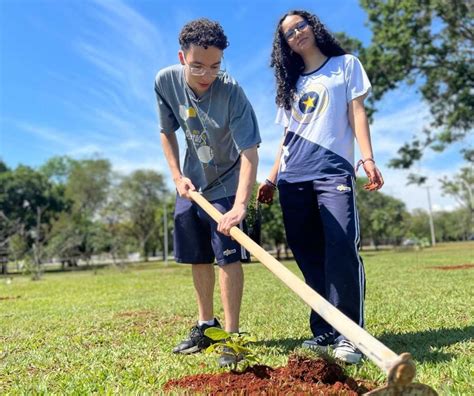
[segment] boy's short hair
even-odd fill
[[[218,49],[223,50],[228,47],[229,43],[221,25],[217,22],[205,18],[201,18],[187,23],[182,29],[179,36],[179,42],[182,50],[188,50],[191,44],[198,46],[206,48],[206,49],[211,46],[217,47]]]

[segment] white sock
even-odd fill
[[[213,326],[215,323],[214,319],[210,319],[212,320],[204,321],[198,320],[198,325],[201,326],[205,324],[209,326]]]

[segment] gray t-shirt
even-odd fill
[[[157,97],[161,132],[166,134],[173,133],[181,127],[185,134],[187,145],[183,173],[186,177],[190,178],[197,190],[202,192],[207,199],[212,200],[234,195],[237,189],[240,166],[240,152],[244,150],[258,145],[261,141],[256,117],[252,108],[242,89],[235,80],[225,73],[217,77],[211,86],[201,97],[197,97],[185,81],[183,65],[173,65],[158,72],[155,81],[155,90]]]

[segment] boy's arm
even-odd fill
[[[188,190],[196,190],[190,179],[183,176],[180,169],[179,158],[179,147],[176,135],[176,133],[172,133],[161,133],[161,140],[163,151],[167,161],[171,174],[173,180],[176,186],[177,191],[180,196],[189,199],[191,199],[188,194]]]
[[[243,150],[240,155],[241,161],[238,186],[234,204],[231,210],[224,214],[218,225],[218,231],[226,235],[229,235],[230,229],[241,222],[245,217],[247,209],[247,205],[252,193],[253,187],[255,183],[258,163],[258,157],[257,146],[256,146]]]

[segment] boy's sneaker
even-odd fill
[[[303,341],[302,347],[308,349],[318,352],[327,352],[328,348],[333,345],[335,341],[334,332],[328,332],[314,338],[310,340]]]
[[[359,363],[362,357],[362,353],[358,350],[352,342],[346,339],[342,336],[339,336],[334,345],[334,354],[336,358],[347,363],[351,364],[355,364]]]
[[[214,318],[214,324],[210,325],[204,324],[200,326],[198,325],[192,327],[188,338],[184,340],[180,343],[173,349],[173,353],[189,354],[193,353],[198,352],[210,346],[214,341],[208,337],[204,335],[204,331],[209,328],[214,327],[221,328],[220,324],[216,318]]]

